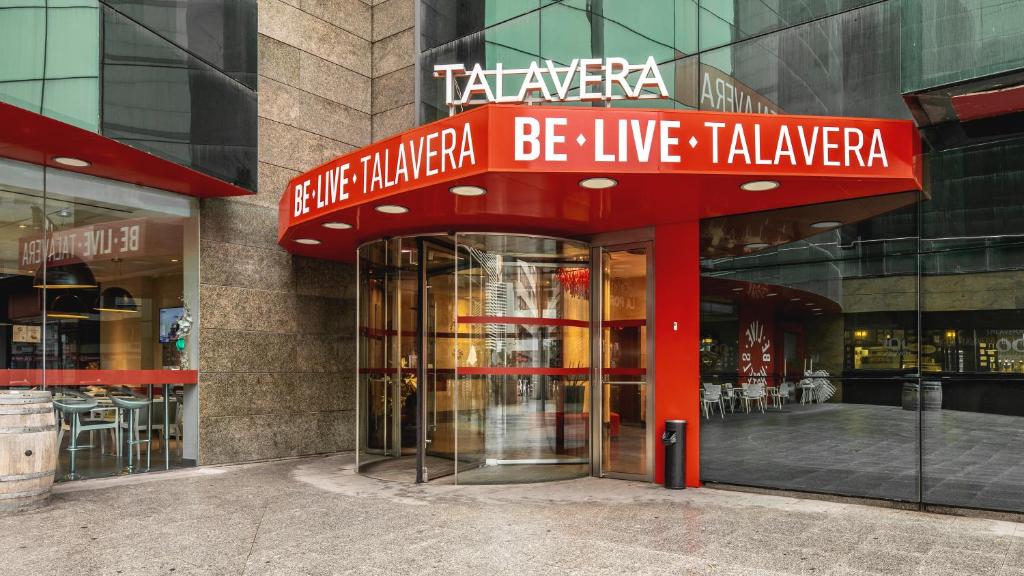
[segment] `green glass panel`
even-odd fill
[[[70,7],[87,7],[98,8],[99,6],[98,0],[49,0],[46,4],[49,8]]]
[[[954,4],[929,0],[901,0],[902,46],[902,88],[904,92],[912,92],[1014,70],[1024,67],[1024,2],[1011,2],[1004,0],[961,0]]]
[[[43,108],[43,114],[66,123],[74,125],[90,131],[98,131],[99,117],[99,78],[76,78],[66,79],[47,80],[45,86]]]
[[[42,82],[41,80],[0,82],[0,100],[9,104],[30,110],[39,113],[41,104]]]
[[[485,0],[485,27],[489,27],[493,25],[516,17],[539,8],[540,4],[539,0]]]
[[[95,8],[51,8],[48,12],[47,33],[46,78],[98,77],[99,61],[99,11]]]
[[[41,8],[5,8],[0,11],[0,60],[0,81],[41,79],[43,77],[44,33],[45,11]]]
[[[591,36],[591,25],[586,12],[568,5],[554,4],[543,9],[540,14],[541,22],[541,29],[540,50],[543,58],[566,64],[576,58],[592,57]]]
[[[0,0],[0,9],[11,8],[38,7],[42,7],[46,5],[46,0]],[[4,16],[1,13],[0,16]]]
[[[675,0],[675,19],[674,48],[685,54],[695,54],[698,50],[698,28],[699,14],[697,0]]]

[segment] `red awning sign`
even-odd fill
[[[279,240],[291,250],[306,253],[288,240],[315,236],[317,225],[338,220],[355,228],[345,232],[363,241],[384,235],[455,229],[497,229],[503,223],[509,231],[544,231],[574,235],[675,221],[920,189],[919,138],[911,121],[854,118],[739,114],[690,111],[507,105],[491,104],[420,127],[340,157],[291,180],[280,204]],[[403,222],[379,219],[370,208],[385,201],[420,205]],[[455,205],[441,193],[460,183],[485,187],[488,196]],[[579,180],[593,176],[613,177],[618,185],[610,191],[577,191]],[[740,192],[741,184],[764,179],[779,184],[778,189],[748,197]]]

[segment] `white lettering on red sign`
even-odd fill
[[[729,128],[725,122],[704,122],[703,129],[685,134],[681,122],[676,120],[659,120],[619,119],[613,134],[602,118],[595,118],[590,136],[579,134],[580,145],[593,138],[593,161],[601,163],[648,162],[654,154],[656,163],[682,163],[680,140],[692,140],[692,149],[710,137],[712,164],[809,167],[818,166],[870,168],[877,166],[887,168],[889,163],[880,128],[871,129],[868,137],[861,128],[830,126],[796,126],[794,130],[784,123],[773,136],[768,136],[760,122],[736,123]],[[516,117],[513,124],[513,152],[515,161],[568,162],[571,148],[566,145],[568,118],[549,116],[544,118]],[[609,142],[610,132],[615,141]]]
[[[292,202],[293,217],[299,217],[313,211],[319,211],[343,203],[350,198],[351,185],[363,184],[359,189],[363,194],[385,191],[390,188],[424,178],[438,176],[477,164],[471,124],[467,122],[460,128],[446,128],[412,139],[398,141],[372,153],[361,156],[358,160],[359,165],[353,170],[352,163],[348,162],[332,167],[310,179],[294,184]]]

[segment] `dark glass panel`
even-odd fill
[[[1019,69],[1024,65],[1024,3],[1004,0],[904,0],[898,3],[902,11],[903,46],[902,55],[902,91],[912,92]]]
[[[702,74],[701,109],[758,112],[766,109],[777,113],[908,118],[910,114],[900,95],[899,50],[900,46],[899,11],[892,3],[882,3],[808,23],[701,54]],[[720,77],[724,82],[716,84],[715,79]]]
[[[705,50],[797,25],[877,2],[879,0],[804,0],[800,1],[786,0],[700,0],[699,22],[700,26],[700,49]]]
[[[256,93],[114,11],[104,9],[103,103],[102,133],[106,136],[246,188],[256,189],[257,112]]]
[[[1022,139],[933,153],[928,156],[931,199],[922,205],[922,358],[930,361],[921,365],[933,401],[923,405],[923,489],[926,502],[970,507],[1024,511],[1024,470],[1019,457],[1019,439],[1024,436],[1024,293],[1024,213],[1020,200],[1024,174],[1018,161],[1024,148]]]
[[[710,403],[701,428],[702,478],[707,481],[910,501],[918,500],[918,457],[917,368],[919,361],[917,256],[912,243],[901,253],[887,253],[883,247],[887,238],[917,235],[916,205],[891,216],[883,215],[792,244],[782,244],[773,253],[709,257],[706,247],[701,290],[701,380],[707,398],[726,389],[724,404]],[[732,234],[747,228],[740,223],[717,218],[718,233]],[[764,413],[756,400],[743,400],[745,385],[747,397],[755,397],[764,386]],[[865,236],[858,244],[842,238],[857,229]],[[747,239],[737,234],[732,243],[742,246]]]
[[[257,87],[257,0],[172,0],[157,2],[146,0],[106,0],[104,3],[139,23],[169,41],[191,53],[253,89]]]

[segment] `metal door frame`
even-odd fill
[[[648,230],[639,230],[632,233],[616,234],[607,238],[604,244],[599,237],[591,244],[591,348],[592,352],[591,367],[592,390],[591,395],[591,476],[653,482],[655,465],[655,364],[654,239]],[[603,365],[603,253],[629,250],[643,247],[646,252],[646,265],[647,363],[645,382],[647,387],[646,454],[646,472],[641,474],[610,472],[603,470],[603,413],[604,383],[602,371]]]

